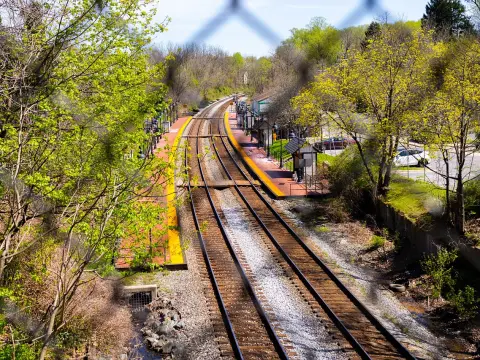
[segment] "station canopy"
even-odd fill
[[[302,148],[303,146],[306,142],[306,140],[301,138],[295,137],[293,137],[285,147],[285,149],[288,153],[293,154]]]

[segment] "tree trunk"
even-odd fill
[[[4,241],[4,245],[5,245],[0,257],[0,284],[4,284],[4,278],[3,280],[4,275],[4,271],[6,267],[6,257],[8,256],[10,249],[11,235],[7,235]]]
[[[384,173],[385,163],[383,159],[379,167],[378,176],[377,182],[376,189],[377,196],[382,196],[386,194],[386,192],[383,186],[384,186]]]
[[[464,192],[464,188],[461,169],[460,168],[458,172],[457,185],[457,191],[456,222],[456,226],[458,231],[463,235],[465,231],[465,215]]]
[[[397,135],[394,142],[393,137],[390,137],[390,141],[389,150],[388,156],[390,160],[387,162],[385,174],[382,188],[384,189],[385,193],[387,192],[391,181],[392,161],[394,153],[398,147],[399,138]]]
[[[57,285],[57,291],[54,302],[52,306],[52,310],[50,315],[48,327],[46,332],[41,351],[40,355],[39,360],[44,360],[47,353],[47,349],[50,342],[52,338],[53,332],[54,334],[54,329],[56,317],[59,309],[58,305],[59,301],[59,291],[58,286],[60,285]]]
[[[446,205],[446,211],[447,221],[451,223],[451,214],[452,208],[451,210],[450,189],[450,184],[449,167],[448,154],[448,150],[444,150],[443,149],[442,154],[446,168],[446,192],[445,194],[446,198],[446,202],[445,207]]]
[[[383,181],[383,185],[382,187],[384,190],[386,192],[388,188],[391,181],[391,174],[392,164],[388,164],[390,165],[387,165],[385,176]]]

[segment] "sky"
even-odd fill
[[[244,55],[265,56],[271,55],[279,42],[289,37],[291,28],[304,28],[314,16],[324,17],[328,23],[339,28],[348,26],[366,24],[388,12],[389,19],[396,20],[419,20],[424,12],[427,0],[376,0],[378,6],[370,11],[362,11],[369,0],[157,0],[158,7],[156,20],[162,23],[167,17],[171,19],[167,25],[168,31],[160,34],[155,38],[155,43],[160,45],[169,43],[182,44],[199,39],[206,44],[219,47],[231,54],[238,51]],[[231,9],[225,10],[232,1],[237,1],[245,12],[235,14]],[[258,29],[254,30],[249,26],[256,18],[267,30],[259,36]],[[249,24],[243,19],[251,19]],[[205,33],[204,29],[210,30]]]

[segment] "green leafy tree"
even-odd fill
[[[326,23],[325,19],[321,18],[314,18],[305,29],[291,29],[292,37],[286,41],[292,43],[306,53],[308,59],[320,64],[331,65],[336,61],[341,49],[340,31]]]
[[[421,101],[431,89],[429,60],[432,55],[432,43],[428,34],[421,31],[413,32],[405,32],[405,27],[393,26],[385,26],[379,36],[363,51],[359,51],[316,77],[316,81],[293,100],[294,106],[299,109],[301,122],[316,122],[321,117],[340,130],[353,138],[363,162],[374,191],[374,198],[385,195],[389,187],[393,162],[400,141],[408,132],[413,122],[413,114],[421,110]],[[362,141],[367,137],[371,141]]]
[[[14,283],[15,269],[10,267],[24,252],[49,239],[55,239],[58,267],[53,269],[51,298],[41,317],[45,332],[41,338],[43,345],[39,357],[44,360],[55,337],[72,320],[67,316],[71,298],[85,282],[85,269],[114,255],[117,240],[125,234],[126,214],[135,214],[134,203],[151,189],[151,177],[165,170],[165,165],[158,161],[129,156],[151,136],[143,131],[144,122],[165,105],[165,87],[159,82],[163,74],[163,64],[151,65],[145,48],[154,34],[164,29],[151,21],[155,12],[147,10],[150,4],[134,0],[120,1],[112,0],[101,2],[9,2],[8,21],[2,21],[0,43],[0,121],[2,137],[0,144],[1,183],[0,204],[0,281],[7,286]],[[136,221],[147,226],[150,221],[139,216]]]
[[[381,26],[378,22],[374,21],[369,24],[369,25],[366,31],[365,32],[365,37],[361,44],[362,48],[362,49],[366,49],[369,43],[375,39],[381,32]]]
[[[464,38],[458,41],[436,46],[438,47],[437,91],[424,103],[423,122],[415,127],[424,135],[427,141],[433,149],[439,151],[445,164],[445,171],[433,170],[445,179],[448,211],[452,213],[455,226],[463,234],[465,229],[465,184],[475,179],[470,173],[468,158],[475,155],[477,150],[473,143],[472,135],[480,131],[479,120],[479,114],[480,94],[478,90],[480,83],[480,44],[477,39]],[[450,163],[453,158],[457,166],[451,167]],[[451,201],[450,193],[453,189],[454,201]]]
[[[467,16],[465,7],[460,0],[430,0],[426,6],[425,13],[422,18],[422,25],[425,27],[433,28],[437,34],[441,34],[445,33],[449,35],[458,35],[463,32],[466,33],[471,33],[473,30],[473,26],[468,16]]]

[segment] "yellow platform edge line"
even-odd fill
[[[245,162],[251,170],[255,173],[258,178],[269,190],[276,198],[283,198],[286,196],[255,163],[246,153],[242,146],[238,142],[233,135],[230,125],[229,120],[229,112],[227,111],[224,116],[225,127],[229,138],[232,144]]]
[[[178,220],[175,200],[176,196],[175,179],[175,175],[174,170],[177,157],[177,152],[178,144],[182,136],[184,131],[193,117],[189,117],[179,130],[173,142],[170,155],[169,156],[169,164],[174,164],[168,167],[167,172],[167,178],[168,180],[166,188],[167,192],[167,213],[168,235],[168,246],[170,257],[170,262],[167,264],[184,264],[183,252],[181,247],[180,234],[178,228]]]

